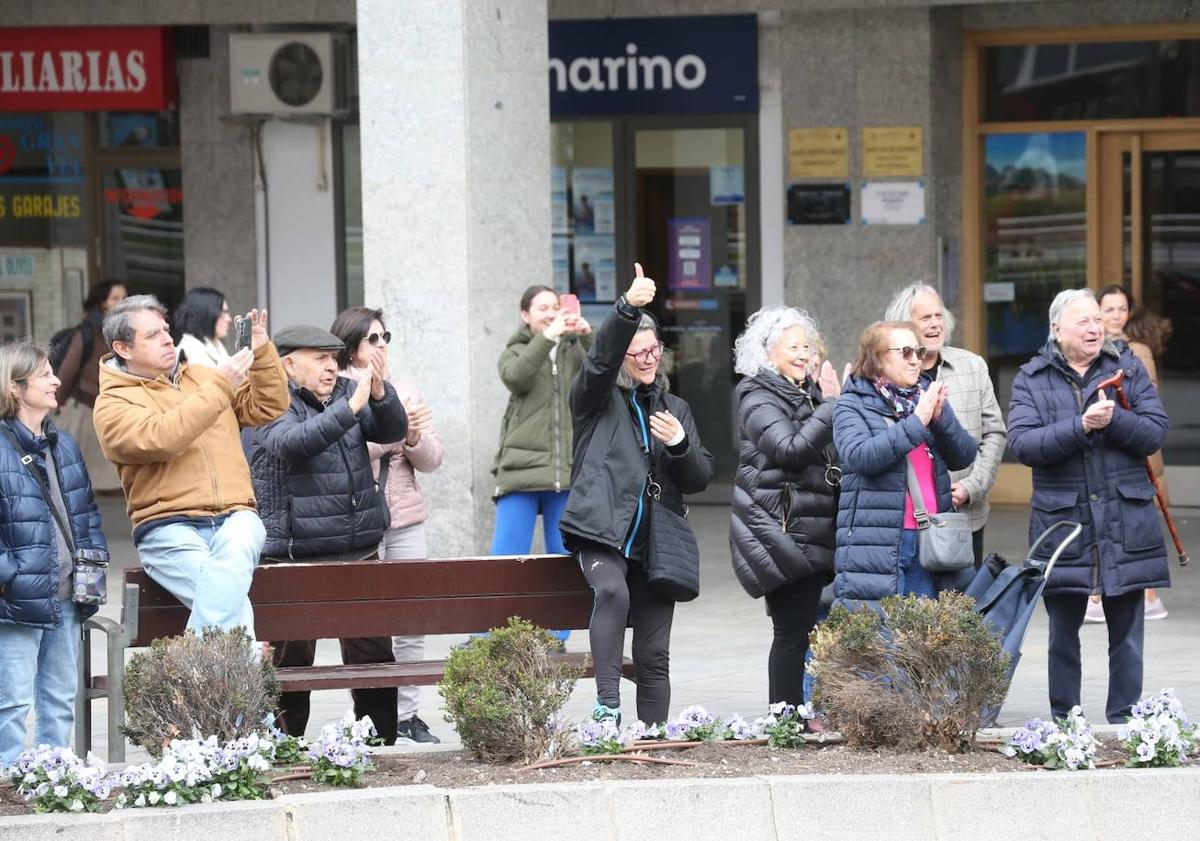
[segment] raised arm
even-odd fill
[[[1081,451],[1087,444],[1087,436],[1080,415],[1074,414],[1045,425],[1033,392],[1033,378],[1022,370],[1014,380],[1008,418],[1008,443],[1013,453],[1021,463],[1031,467],[1049,467],[1057,464]]]
[[[204,381],[176,407],[166,412],[159,412],[124,399],[119,393],[101,393],[95,404],[93,419],[99,441],[106,456],[110,461],[127,464],[145,464],[169,461],[190,445],[206,430],[213,426],[221,414],[230,407],[234,396],[233,387],[225,377],[215,373]]]
[[[833,421],[835,402],[831,400],[820,403],[808,417],[798,425],[790,414],[774,402],[766,400],[756,401],[744,399],[739,407],[739,421],[743,432],[758,452],[762,453],[771,464],[783,467],[798,468],[816,464],[825,465],[825,449],[833,440]]]

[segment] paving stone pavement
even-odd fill
[[[738,712],[749,718],[763,713],[767,699],[766,661],[772,635],[763,601],[748,598],[732,574],[728,549],[728,507],[698,504],[690,510],[702,552],[702,593],[697,601],[677,607],[672,638],[672,712],[694,703],[721,714]],[[1182,570],[1172,558],[1173,588],[1162,592],[1170,617],[1146,624],[1144,692],[1172,686],[1192,713],[1200,715],[1200,662],[1195,641],[1200,637],[1200,564]],[[1029,630],[1022,659],[997,725],[1013,727],[1034,716],[1048,716],[1046,665],[1047,626],[1044,611],[1039,608]],[[1084,711],[1102,721],[1107,681],[1107,639],[1104,624],[1086,624],[1081,633],[1084,660],[1083,699]],[[996,551],[1013,562],[1023,558],[1027,547],[1028,508],[994,509],[985,534],[987,551]],[[136,561],[121,502],[104,499],[101,504],[114,560],[110,581],[119,582],[122,568]],[[341,716],[351,705],[348,691],[314,692],[309,734]],[[436,687],[421,688],[421,714],[435,734],[451,745],[458,740],[444,720]],[[1200,552],[1200,508],[1174,511],[1185,544]],[[581,679],[564,713],[580,719],[589,714],[594,698],[594,683]],[[101,756],[105,742],[105,701],[94,702],[95,750]],[[429,637],[426,656],[440,657],[465,636]],[[340,663],[337,641],[324,640],[318,644],[317,664]],[[622,682],[625,716],[635,716],[633,683]],[[567,645],[570,651],[587,651],[587,632],[574,632]],[[103,635],[93,636],[93,663],[104,663]],[[103,614],[119,619],[119,602],[104,607]],[[143,761],[146,754],[129,746],[129,761]]]

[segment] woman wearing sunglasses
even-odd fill
[[[431,413],[414,383],[391,379],[408,417],[408,431],[405,440],[390,444],[367,443],[373,471],[378,481],[383,461],[388,462],[388,474],[383,492],[390,520],[379,548],[379,557],[387,559],[425,558],[429,556],[426,538],[427,506],[414,472],[432,472],[442,464],[443,450],[434,432]],[[338,354],[340,373],[357,381],[371,376],[371,354],[391,342],[391,333],[385,329],[382,310],[356,306],[342,312],[335,320],[329,331],[346,345]],[[418,715],[419,687],[405,686],[398,689],[397,740],[424,743],[441,742]],[[394,636],[391,641],[396,662],[424,660],[424,636]]]
[[[885,596],[914,594],[934,598],[940,590],[964,587],[974,570],[969,568],[956,574],[931,573],[921,566],[918,555],[918,536],[912,497],[908,492],[907,465],[912,465],[925,507],[931,515],[952,509],[950,472],[971,466],[978,446],[955,417],[942,381],[920,380],[925,349],[917,343],[915,324],[885,321],[871,324],[862,334],[859,353],[834,412],[833,433],[843,471],[837,521],[837,547],[835,555],[835,598],[841,603],[876,603]]]
[[[597,331],[596,339],[571,389],[570,404],[574,420],[575,450],[571,493],[560,523],[565,542],[575,555],[595,597],[589,632],[598,695],[592,718],[619,720],[621,667],[626,625],[632,625],[638,719],[648,724],[666,722],[670,704],[669,642],[675,602],[650,587],[647,569],[660,542],[651,538],[651,514],[667,508],[678,517],[685,513],[682,495],[703,492],[712,477],[711,455],[703,448],[687,402],[668,392],[667,378],[660,368],[663,348],[654,318],[641,310],[653,300],[656,286],[635,263],[636,278]]]

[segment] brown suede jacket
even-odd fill
[[[162,375],[152,380],[133,375],[109,353],[100,361],[100,391],[94,407],[94,424],[104,455],[115,465],[127,499],[127,510],[135,531],[140,524],[165,517],[209,516],[256,507],[249,470],[240,442],[240,426],[260,426],[280,417],[289,407],[290,397],[287,378],[273,343],[257,348],[248,377],[236,391],[216,369],[182,362],[170,376]]]

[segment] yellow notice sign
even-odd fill
[[[923,175],[923,128],[919,126],[902,126],[898,127],[864,127],[863,132],[863,176],[868,178],[885,177],[914,177]]]
[[[811,178],[845,178],[849,176],[848,133],[847,128],[818,128],[814,129],[789,129],[790,179]]]

